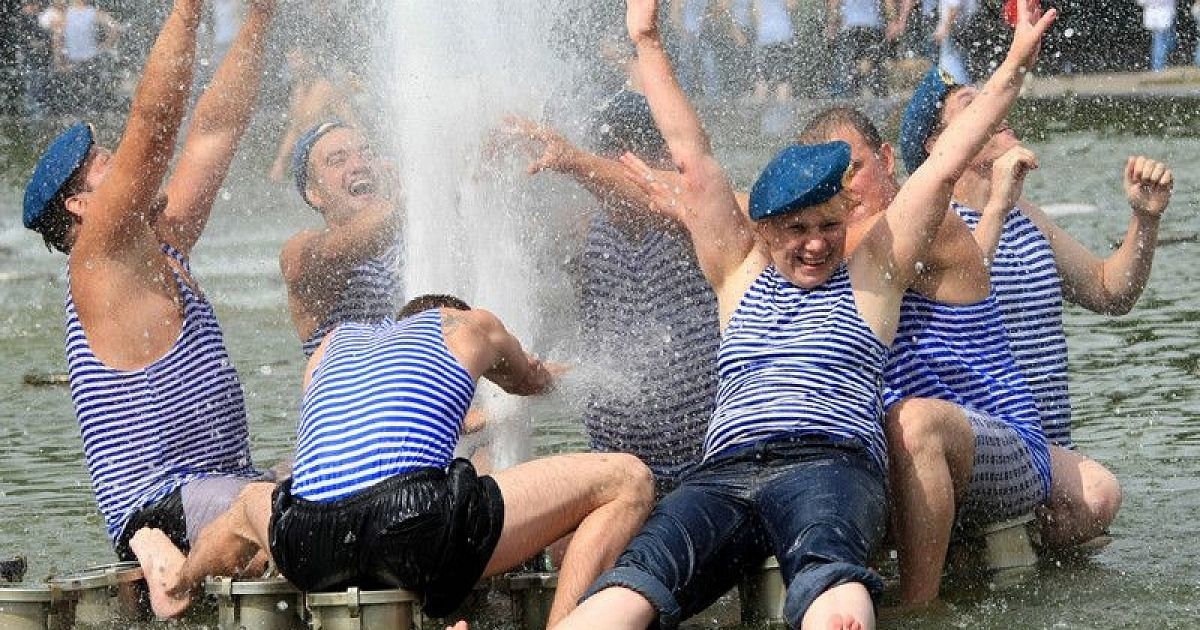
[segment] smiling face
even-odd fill
[[[331,211],[335,214],[354,213],[376,200],[380,192],[380,183],[377,158],[364,135],[360,131],[350,128],[338,128],[324,134],[312,148],[308,161],[308,174],[306,194],[312,204],[328,215]]]
[[[846,238],[846,222],[848,213],[855,203],[844,194],[840,193],[828,201],[802,210],[766,219],[755,224],[757,235],[765,246],[771,262],[782,275],[795,285],[807,289],[812,289],[826,282],[842,262]]]
[[[1021,143],[1006,119],[1001,122],[988,141],[972,159],[971,164],[974,168],[990,169],[992,163],[1010,149]],[[952,120],[966,109],[979,93],[974,86],[961,86],[953,90],[946,98],[941,112],[938,126],[925,143],[926,151],[930,150],[940,134]]]
[[[844,189],[853,204],[846,219],[851,223],[883,212],[895,196],[897,188],[894,176],[894,156],[890,144],[884,143],[877,149],[872,148],[862,134],[851,127],[842,126],[833,133],[829,140],[843,140],[851,146],[851,175],[844,183]]]

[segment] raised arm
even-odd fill
[[[628,0],[627,27],[637,51],[638,68],[654,119],[664,136],[680,175],[680,202],[685,209],[680,218],[691,235],[701,269],[712,286],[719,292],[755,251],[753,236],[747,224],[749,220],[737,204],[730,184],[720,165],[712,154],[710,145],[696,112],[686,98],[675,77],[658,32],[655,17],[657,9],[655,0]]]
[[[215,197],[226,175],[238,144],[247,126],[256,101],[262,74],[264,50],[276,0],[254,0],[237,37],[226,54],[212,82],[198,101],[181,155],[167,188],[168,202],[165,212],[156,225],[159,237],[185,253],[189,252],[200,236],[208,220]]]
[[[148,57],[131,105],[130,114],[107,175],[95,191],[95,209],[89,213],[87,228],[81,231],[74,249],[112,254],[125,251],[139,240],[150,243],[149,214],[169,164],[179,127],[185,111],[194,63],[197,28],[202,0],[176,0]]]
[[[597,155],[576,146],[552,128],[518,116],[510,116],[504,122],[509,131],[535,143],[538,153],[526,170],[532,175],[548,170],[570,177],[600,201],[640,211],[651,211],[650,198],[638,185],[630,180],[620,162]]]
[[[1019,16],[1010,50],[1005,60],[966,109],[941,132],[929,152],[929,156],[904,184],[882,220],[876,223],[864,242],[870,252],[886,262],[893,286],[905,288],[911,285],[933,238],[937,234],[956,183],[975,154],[984,146],[1015,101],[1026,73],[1035,64],[1042,35],[1057,15],[1054,8],[1042,15],[1035,0],[1018,2]]]
[[[1121,315],[1129,312],[1141,295],[1150,274],[1157,241],[1159,221],[1169,202],[1173,186],[1173,174],[1163,163],[1139,156],[1128,158],[1123,175],[1124,187],[1133,213],[1123,242],[1113,254],[1103,259],[1094,254],[1059,227],[1037,207],[1024,201],[1020,207],[1047,237],[1051,244],[1063,283],[1064,298],[1094,312],[1112,315]]]
[[[973,234],[989,270],[1008,215],[1020,197],[1025,177],[1029,171],[1038,167],[1036,155],[1025,147],[1017,146],[1010,149],[994,162],[992,169],[992,179],[989,198],[982,211],[981,218]]]

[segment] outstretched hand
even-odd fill
[[[513,146],[523,142],[531,147],[531,161],[526,171],[531,175],[536,174],[544,170],[561,171],[577,148],[551,127],[539,124],[527,118],[515,115],[505,117],[504,123],[496,135],[497,144]]]
[[[1173,174],[1165,164],[1142,156],[1132,156],[1128,158],[1124,174],[1124,186],[1131,208],[1135,213],[1148,215],[1153,218],[1160,218],[1170,200],[1173,187]]]
[[[1022,146],[1014,146],[993,162],[992,173],[992,186],[987,209],[996,212],[1000,212],[1006,215],[1015,205],[1022,193],[1023,183],[1028,172],[1039,167],[1036,155],[1030,150]]]
[[[657,41],[659,37],[657,25],[657,0],[627,0],[626,25],[631,40],[635,45],[646,42]]]
[[[1020,68],[1027,71],[1033,68],[1037,61],[1042,39],[1046,31],[1057,17],[1057,10],[1053,8],[1043,13],[1039,0],[1016,0],[1017,18],[1014,27],[1014,35],[1008,54],[1008,59],[1016,62]]]
[[[638,186],[650,199],[650,208],[653,212],[682,222],[685,205],[681,199],[683,192],[683,181],[679,173],[653,170],[639,158],[631,153],[627,152],[618,159],[624,168],[624,173],[627,179]]]

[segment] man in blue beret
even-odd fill
[[[287,288],[289,309],[306,356],[310,356],[328,332],[344,321],[377,322],[394,316],[400,296],[401,228],[402,216],[395,172],[380,159],[361,130],[332,119],[310,128],[295,142],[291,169],[301,198],[322,217],[323,229],[306,229],[291,237],[281,250],[280,265]]]
[[[952,208],[968,223],[991,266],[991,279],[1013,347],[1014,355],[1034,394],[1043,429],[1051,445],[1052,487],[1045,509],[1039,512],[1042,542],[1049,547],[1066,547],[1101,537],[1116,516],[1122,500],[1119,482],[1103,465],[1075,451],[1071,435],[1071,409],[1067,386],[1067,347],[1062,322],[1063,298],[1094,312],[1115,315],[1127,313],[1140,296],[1150,273],[1156,243],[1159,221],[1169,201],[1173,180],[1169,167],[1140,155],[1128,157],[1122,178],[1132,213],[1129,228],[1121,245],[1107,259],[1096,256],[1050,219],[1040,208],[1021,197],[1021,180],[1037,159],[1020,144],[1011,127],[1003,123],[972,160],[971,166],[955,186]],[[931,89],[916,93],[906,110],[899,137],[906,168],[911,172],[920,166],[945,127],[976,99],[980,92],[972,86],[927,82]]]
[[[251,463],[244,396],[212,308],[192,276],[187,257],[200,236],[252,110],[260,80],[264,47],[275,7],[274,0],[252,1],[243,26],[208,90],[200,97],[175,170],[160,193],[188,101],[202,1],[176,0],[148,57],[121,140],[114,151],[98,146],[89,125],[76,124],[55,140],[41,157],[25,192],[24,222],[52,247],[69,254],[66,346],[71,388],[89,472],[110,540],[122,560],[135,557],[128,541],[140,527],[162,527],[184,549],[258,472]]]
[[[887,454],[879,383],[897,330],[901,299],[914,281],[941,224],[954,183],[1016,99],[1025,71],[1034,64],[1041,36],[1055,17],[1023,5],[1010,52],[981,96],[938,142],[932,158],[904,184],[891,207],[845,258],[847,219],[854,202],[842,189],[852,176],[850,146],[843,142],[787,147],[768,164],[753,187],[747,220],[695,114],[676,82],[656,27],[656,1],[630,0],[626,24],[637,49],[647,96],[680,174],[678,198],[640,161],[624,158],[650,192],[661,197],[656,207],[680,220],[690,232],[702,270],[717,294],[722,339],[718,360],[719,389],[701,463],[660,503],[615,566],[593,585],[590,596],[559,628],[672,628],[716,599],[769,554],[776,555],[788,591],[784,612],[791,627],[872,629],[883,582],[865,565],[886,527]]]

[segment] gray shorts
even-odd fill
[[[1042,481],[1029,449],[1020,435],[1010,426],[1002,421],[975,410],[963,408],[963,412],[971,425],[975,436],[975,454],[972,474],[968,490],[958,509],[957,519],[959,527],[972,529],[1030,513],[1046,499]]]

